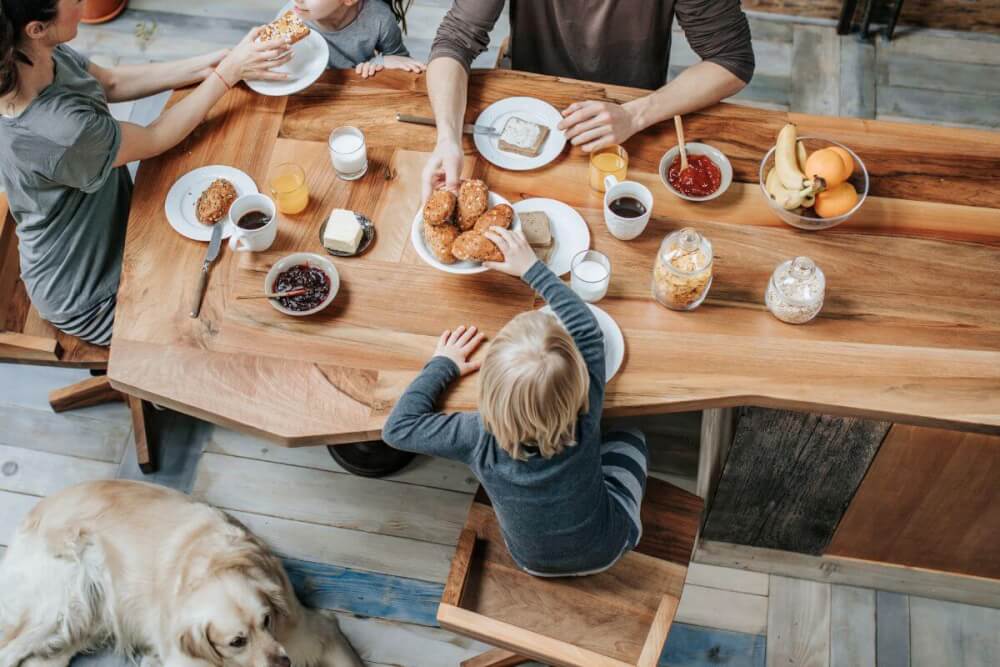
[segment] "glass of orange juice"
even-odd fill
[[[303,169],[299,165],[292,163],[285,163],[277,166],[271,175],[270,186],[272,196],[276,203],[278,209],[281,213],[293,215],[302,212],[309,204],[309,192]]]
[[[624,181],[626,177],[628,164],[628,155],[624,148],[618,145],[611,145],[591,153],[589,179],[590,187],[599,192],[605,192],[604,180],[607,175],[614,175],[618,181]]]

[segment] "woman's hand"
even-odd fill
[[[256,80],[286,80],[289,74],[271,71],[275,68],[285,64],[291,60],[293,53],[290,44],[280,39],[263,42],[256,41],[262,27],[253,28],[222,60],[217,69],[231,87],[243,79]]]
[[[485,267],[495,270],[520,278],[534,265],[538,258],[521,230],[513,231],[493,225],[485,234],[486,238],[496,244],[505,258],[503,262],[482,262]]]
[[[459,369],[460,375],[464,376],[479,369],[482,361],[470,361],[469,358],[483,341],[484,335],[474,326],[467,327],[463,324],[452,331],[448,330],[444,331],[439,339],[434,356],[443,356],[453,361]]]
[[[610,102],[586,101],[574,103],[562,111],[563,119],[558,125],[558,129],[564,130],[566,138],[575,146],[581,146],[583,151],[588,153],[606,146],[623,143],[639,130],[631,113],[622,106]]]

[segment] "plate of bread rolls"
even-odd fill
[[[495,245],[484,234],[492,225],[516,230],[519,226],[517,214],[505,198],[489,190],[485,182],[478,180],[465,180],[456,192],[442,189],[434,191],[414,218],[411,230],[411,241],[418,255],[428,264],[442,271],[457,274],[474,274],[486,271],[482,261],[503,261],[503,256]]]

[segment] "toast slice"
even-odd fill
[[[530,245],[537,248],[546,248],[551,247],[553,243],[553,239],[551,231],[551,221],[545,212],[523,212],[518,215],[521,221],[521,228]]]
[[[265,42],[277,39],[283,40],[290,44],[294,44],[309,36],[310,30],[293,10],[286,12],[269,24],[263,27],[256,41]]]
[[[527,157],[535,157],[539,155],[546,141],[550,131],[548,127],[513,116],[507,120],[498,141],[498,148],[503,151],[514,153]]]

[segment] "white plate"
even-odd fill
[[[310,34],[292,46],[293,54],[291,61],[273,71],[287,73],[291,76],[284,81],[269,81],[259,80],[246,82],[249,88],[260,94],[270,96],[285,96],[294,94],[311,86],[324,72],[329,62],[329,48],[325,39],[314,30],[310,30]],[[288,4],[277,14],[276,18],[291,9],[292,5]]]
[[[438,269],[449,273],[466,275],[481,273],[489,270],[479,262],[467,261],[457,261],[452,264],[444,264],[438,260],[426,245],[423,236],[423,207],[421,206],[418,210],[411,227],[411,242],[420,257],[428,264]],[[492,208],[500,204],[510,204],[507,199],[491,191],[488,196],[488,207]],[[514,219],[511,226],[512,230],[520,226],[515,208]]]
[[[237,198],[259,192],[256,183],[248,175],[236,168],[224,165],[212,165],[199,168],[187,173],[174,183],[167,195],[165,203],[165,212],[169,223],[181,235],[193,240],[207,242],[211,239],[212,226],[201,223],[196,216],[196,205],[199,198],[204,191],[215,179],[222,178],[231,182],[237,191]],[[234,223],[227,215],[226,219],[217,224],[225,224],[223,239],[229,238],[234,230]]]
[[[557,275],[562,276],[570,271],[572,258],[578,253],[590,249],[590,237],[589,228],[581,215],[573,208],[560,201],[544,198],[533,198],[520,201],[512,206],[519,215],[525,212],[538,211],[546,213],[550,220],[554,246],[547,263],[548,267]]]
[[[490,136],[483,134],[474,134],[474,141],[477,149],[483,157],[493,164],[506,169],[518,171],[535,169],[550,163],[560,155],[566,144],[565,134],[556,127],[562,119],[561,113],[548,103],[538,99],[529,97],[511,97],[499,101],[486,108],[476,120],[476,124],[494,128],[501,133],[509,117],[516,116],[525,120],[549,127],[550,132],[538,156],[530,157],[499,150],[499,136]]]
[[[615,320],[601,308],[589,303],[587,305],[596,318],[603,333],[605,353],[606,382],[610,382],[613,377],[617,374],[624,360],[625,344],[624,338],[620,328]],[[546,306],[540,310],[547,313],[553,313],[551,306]]]

